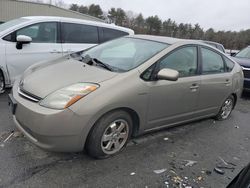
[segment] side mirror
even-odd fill
[[[231,56],[233,57],[237,54],[235,52],[231,52],[230,55]]]
[[[32,42],[32,38],[28,36],[24,35],[18,35],[16,39],[17,42],[16,47],[18,49],[22,49],[23,45],[23,44],[27,44],[31,42]]]
[[[157,78],[160,80],[166,80],[173,81],[177,81],[179,77],[179,72],[175,70],[171,69],[163,68],[165,69],[160,70],[157,74]]]

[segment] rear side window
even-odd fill
[[[235,65],[233,61],[232,61],[227,58],[223,58],[225,59],[226,69],[227,72],[231,72],[234,66]]]
[[[128,33],[121,31],[113,29],[106,28],[102,28],[103,32],[103,36],[101,42],[106,42],[106,41],[121,37],[127,35],[128,35]]]
[[[218,45],[218,49],[223,52],[225,53],[225,52],[224,48],[220,45]]]
[[[64,23],[63,23],[62,26],[62,42],[67,43],[82,43],[97,44],[99,40],[98,35],[98,30],[96,26],[85,25],[83,24]]]
[[[206,48],[201,48],[202,64],[202,73],[205,74],[212,74],[224,72],[224,62],[221,56],[217,53],[213,51]]]
[[[16,36],[21,35],[25,35],[31,37],[33,43],[56,43],[57,41],[57,23],[55,22],[43,22],[45,23],[40,23],[32,25],[26,27],[16,31]]]

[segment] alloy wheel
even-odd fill
[[[230,98],[228,98],[224,103],[221,109],[221,118],[223,119],[227,119],[231,112],[233,108],[233,100]]]
[[[109,125],[104,132],[104,133],[101,140],[101,145],[102,149],[105,154],[113,154],[119,151],[125,145],[129,135],[129,126],[127,121],[122,119],[118,119],[120,120],[116,120]]]

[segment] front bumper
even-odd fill
[[[69,109],[59,110],[49,109],[41,106],[37,103],[26,99],[20,96],[17,91],[17,86],[14,85],[13,90],[13,98],[16,102],[16,107],[13,113],[13,119],[18,129],[34,144],[42,148],[50,151],[67,152],[75,152],[83,150],[88,131],[90,131],[85,129],[86,125],[90,118],[88,115],[84,116],[79,116]]]

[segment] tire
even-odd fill
[[[90,132],[87,141],[86,146],[86,150],[88,154],[92,157],[100,159],[106,158],[116,154],[120,152],[126,145],[128,141],[131,136],[132,130],[132,124],[133,124],[131,116],[126,112],[121,110],[119,110],[108,113],[99,119],[95,124],[93,128]]]
[[[215,117],[216,120],[223,120],[227,119],[230,115],[234,107],[235,102],[235,98],[231,95],[223,102],[222,107],[221,107],[219,112]]]
[[[4,76],[2,71],[0,69],[0,94],[4,93],[5,91],[5,81]]]

